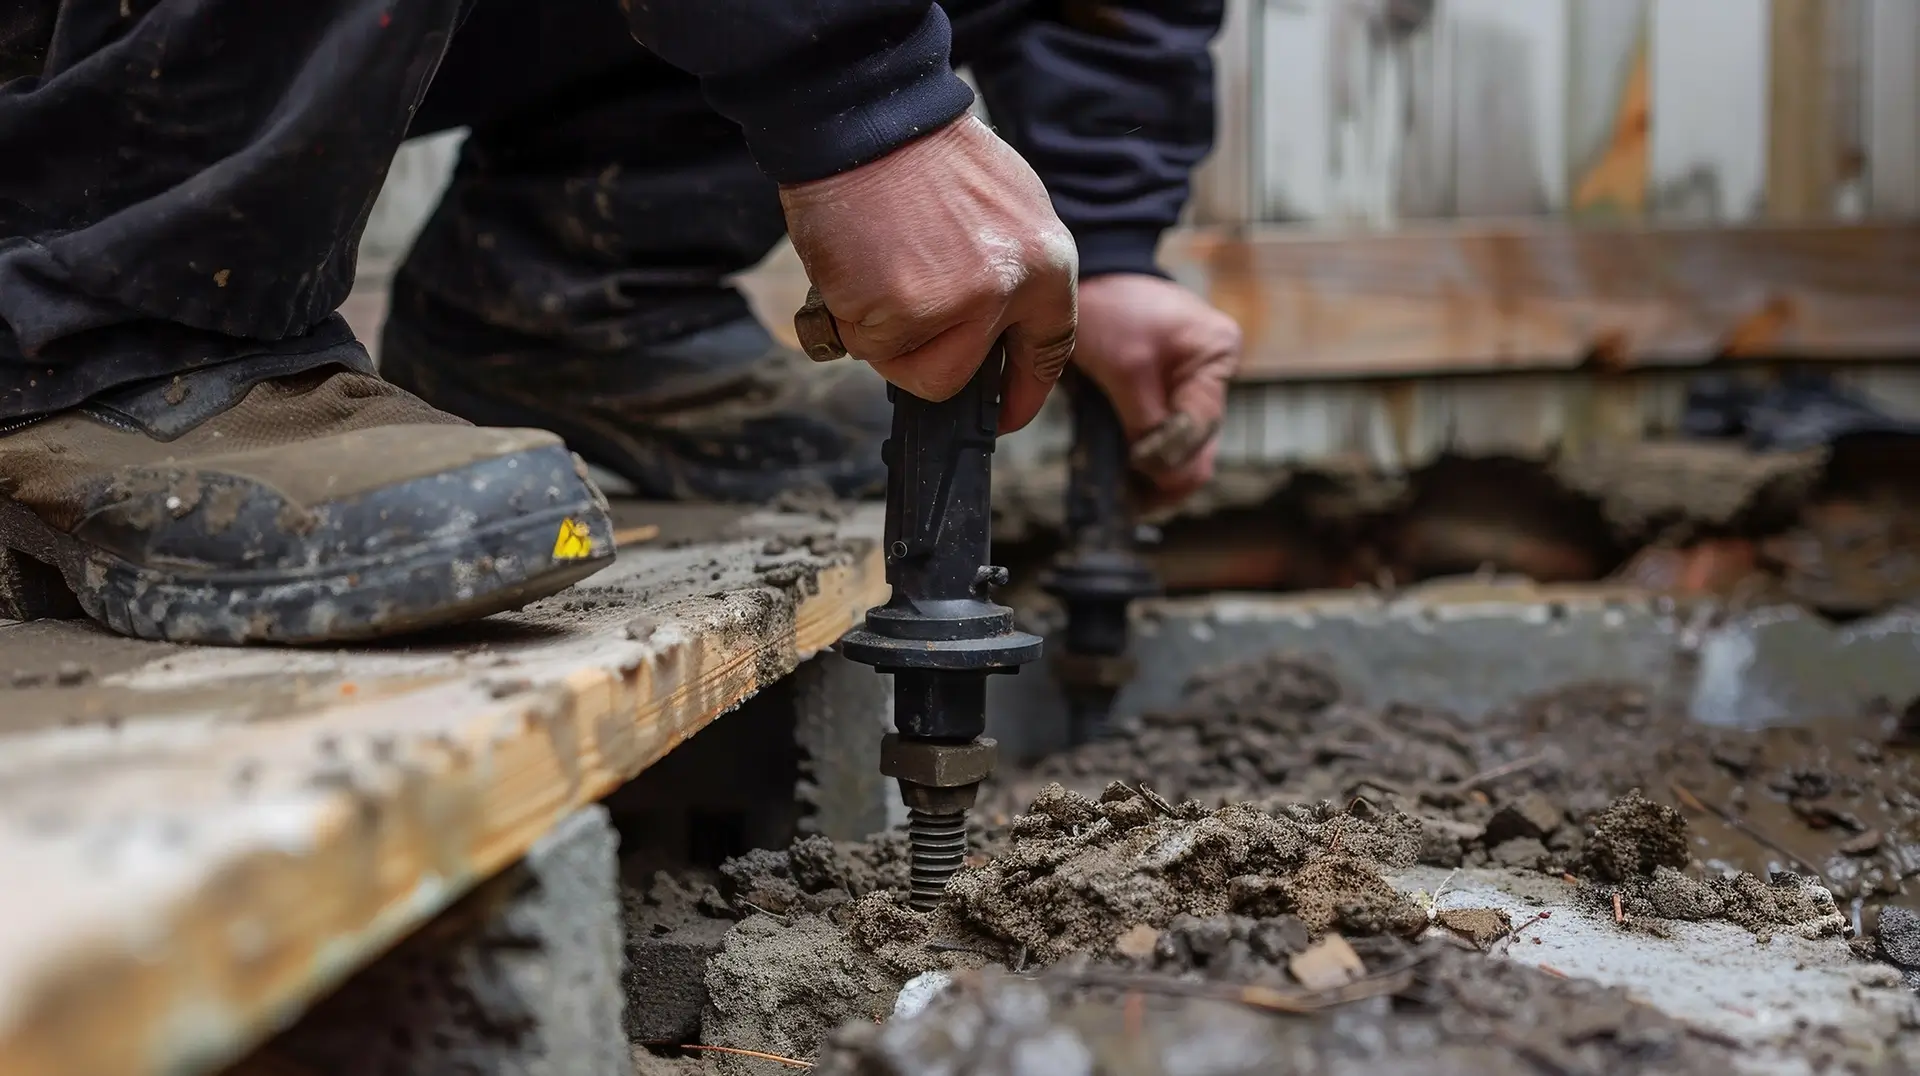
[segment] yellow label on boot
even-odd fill
[[[583,559],[592,555],[592,543],[587,525],[570,517],[562,521],[554,546],[552,555],[555,560]]]

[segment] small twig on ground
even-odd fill
[[[1144,1026],[1144,995],[1137,991],[1129,991],[1125,996],[1123,1003],[1123,1024],[1128,1037],[1136,1039],[1142,1034]]]
[[[1535,966],[1542,971],[1558,978],[1565,979],[1571,978],[1568,974],[1553,966],[1543,963]]]
[[[1726,824],[1818,879],[1825,885],[1826,880],[1822,872],[1796,855],[1779,842],[1728,809],[1700,797],[1676,781],[1669,781],[1669,788],[1684,807],[1699,813],[1711,813]]]
[[[1456,783],[1453,787],[1454,793],[1465,793],[1482,784],[1529,769],[1548,760],[1548,755],[1543,753],[1516,760],[1482,771]]]
[[[808,1069],[813,1068],[813,1062],[755,1050],[713,1045],[685,1044],[664,1040],[643,1042],[642,1045],[668,1047],[684,1050],[727,1054],[774,1062],[795,1068]]]
[[[1142,782],[1134,790],[1144,799],[1168,817],[1177,817],[1177,811],[1170,802]]]
[[[1538,923],[1551,918],[1552,912],[1548,910],[1543,910],[1511,928],[1507,934],[1500,940],[1507,943],[1503,953],[1511,949],[1525,930]],[[1534,942],[1539,943],[1537,937]]]
[[[774,913],[750,901],[740,899],[737,903],[760,914],[766,915],[780,921],[785,925],[789,926],[793,925],[793,919],[789,916],[779,913]]]
[[[1543,910],[1513,928],[1509,936],[1516,937],[1523,931],[1535,924],[1550,919],[1552,915],[1551,910]]]
[[[1616,924],[1624,925],[1625,921],[1625,916],[1623,910],[1622,898],[1618,890],[1612,892],[1612,907]]]
[[[1288,991],[1269,986],[1205,983],[1147,974],[1109,972],[1098,970],[1046,973],[1045,977],[1079,986],[1114,988],[1141,993],[1229,1002],[1273,1013],[1308,1014],[1373,997],[1399,993],[1412,987],[1418,959],[1401,966],[1322,991]]]
[[[614,533],[615,547],[636,544],[650,540],[658,536],[661,529],[658,524],[645,524],[631,527],[617,529]]]

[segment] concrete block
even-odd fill
[[[801,752],[801,778],[797,792],[803,807],[800,827],[803,835],[820,835],[837,840],[859,840],[905,819],[895,783],[879,774],[880,740],[892,726],[892,678],[833,653],[823,653],[800,665],[793,675],[795,738]]]
[[[536,843],[521,863],[492,879],[314,1007],[306,1017],[261,1050],[254,1063],[321,1076],[422,1076],[433,1072],[474,1076],[627,1076],[633,1067],[621,1020],[622,937],[616,883],[616,838],[603,807],[594,806],[572,814]]]
[[[732,922],[727,920],[696,920],[658,936],[628,937],[625,977],[625,1030],[632,1043],[699,1042],[702,1012],[708,999],[706,977],[708,962],[721,951]]]

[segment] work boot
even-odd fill
[[[197,643],[312,643],[360,640],[471,620],[552,594],[612,562],[613,544],[605,502],[558,436],[533,429],[477,429],[366,373],[331,365],[259,381],[259,367],[239,362],[111,397],[0,431],[0,615],[23,619],[83,613],[125,635]]]
[[[765,503],[794,492],[848,499],[883,494],[886,475],[879,451],[892,421],[884,383],[865,363],[851,361],[815,364],[798,351],[781,346],[751,317],[615,354],[585,354],[482,324],[406,284],[404,277],[395,286],[393,309],[383,333],[380,359],[383,376],[446,411],[485,425],[532,426],[555,431],[587,459],[625,478],[640,496],[666,500]]]

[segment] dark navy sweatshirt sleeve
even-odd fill
[[[665,61],[698,77],[711,106],[741,126],[759,167],[779,183],[816,180],[868,162],[963,115],[972,104],[972,93],[950,68],[951,29],[943,10],[931,0],[623,0],[636,38]]]
[[[997,131],[1024,155],[1051,191],[1056,211],[1078,243],[1082,278],[1109,272],[1158,273],[1153,254],[1161,233],[1176,221],[1189,195],[1191,172],[1211,148],[1214,134],[1213,63],[1207,47],[1221,26],[1225,0],[1050,0],[1021,29],[985,51],[973,68]]]

